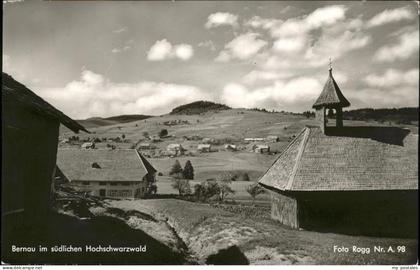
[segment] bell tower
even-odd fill
[[[341,91],[332,74],[332,69],[331,60],[330,58],[329,74],[328,78],[320,95],[315,102],[312,107],[316,110],[316,119],[320,125],[321,129],[324,134],[326,133],[327,123],[326,109],[332,110],[335,110],[336,123],[336,127],[339,128],[343,127],[343,112],[342,108],[350,106],[350,102],[345,98]]]

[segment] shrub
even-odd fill
[[[162,129],[159,133],[159,137],[162,137],[160,138],[167,136],[168,134],[168,133],[167,129]]]
[[[253,202],[255,202],[255,198],[260,194],[264,193],[266,191],[257,183],[256,183],[249,185],[246,189],[246,190],[251,196],[253,200]]]
[[[218,177],[218,181],[223,182],[229,183],[229,185],[232,181],[236,181],[237,177],[237,175],[229,172],[227,172],[220,174]]]
[[[190,180],[194,179],[194,169],[190,160],[186,160],[188,161],[185,164],[185,166],[183,172],[183,177],[186,179],[190,179]]]
[[[157,192],[157,186],[156,184],[152,184],[148,187],[147,192],[147,193],[151,195],[152,194],[156,194]]]
[[[250,181],[250,177],[249,177],[248,173],[243,173],[241,177],[241,180],[244,181]]]
[[[194,194],[199,201],[206,201],[210,199],[210,198],[220,194],[220,187],[218,183],[216,181],[212,180],[207,180],[203,182],[194,186]]]
[[[191,194],[191,190],[189,182],[190,181],[186,179],[182,179],[174,178],[172,182],[172,187],[177,190],[178,190],[179,194],[180,195],[182,196]]]
[[[219,194],[220,201],[224,201],[229,194],[233,194],[236,192],[230,187],[230,183],[226,182],[222,182],[220,185],[220,189]]]
[[[169,175],[182,174],[183,172],[183,170],[179,161],[177,160],[175,160],[175,162],[172,167],[169,173]]]
[[[163,176],[163,173],[162,172],[158,172],[157,176],[158,175],[159,176]]]

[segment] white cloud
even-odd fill
[[[185,61],[190,59],[194,55],[194,51],[191,45],[185,44],[173,45],[165,39],[158,41],[148,50],[147,59],[151,61],[160,61],[173,58],[177,58]]]
[[[298,52],[302,50],[305,46],[307,41],[305,37],[303,36],[295,36],[297,37],[280,38],[274,42],[273,47],[274,50],[278,52],[290,53],[291,52]]]
[[[222,50],[219,54],[215,59],[216,62],[228,62],[232,58],[228,51]]]
[[[274,40],[272,48],[264,51],[263,53],[259,52],[253,60],[257,63],[258,67],[267,71],[290,69],[297,70],[323,66],[328,64],[329,56],[336,60],[342,57],[348,52],[365,47],[371,42],[371,37],[367,34],[363,32],[363,22],[361,17],[346,19],[346,13],[347,7],[340,5],[330,5],[319,8],[308,14],[294,18],[290,18],[285,21],[274,19],[268,19],[255,16],[245,23],[246,26],[257,28],[266,29]]]
[[[352,90],[346,92],[346,96],[352,104],[358,104],[358,107],[383,108],[388,108],[406,106],[419,106],[418,100],[419,96],[417,87],[397,87],[399,88],[387,89],[386,90],[375,88],[370,88],[358,90]]]
[[[334,24],[335,23],[340,20],[344,19],[345,17],[346,8],[343,6],[339,5],[335,5],[333,6],[328,6],[320,8],[317,9],[310,14],[305,18],[305,23],[312,29],[313,29]]]
[[[129,29],[127,27],[123,27],[115,30],[113,30],[113,33],[118,34],[122,33],[127,31]]]
[[[224,12],[218,12],[209,15],[205,27],[209,29],[210,28],[218,27],[224,25],[230,25],[234,27],[238,27],[238,16],[230,13]]]
[[[190,59],[193,55],[193,49],[191,45],[185,44],[175,45],[174,52],[175,56],[180,59],[185,61]]]
[[[166,83],[147,81],[143,81],[135,83],[116,83],[112,82],[100,74],[87,70],[83,70],[80,79],[70,82],[63,87],[59,88],[53,88],[43,89],[37,93],[43,97],[67,114],[74,118],[79,119],[95,116],[108,116],[124,114],[161,114],[166,113],[172,108],[193,101],[207,99],[212,99],[202,90],[193,86]]]
[[[228,60],[231,58],[235,58],[243,60],[248,59],[258,53],[267,43],[267,42],[263,40],[258,38],[260,34],[254,33],[249,32],[238,36],[231,41],[225,45],[225,50],[222,51],[216,59],[219,61],[224,60]]]
[[[388,69],[385,73],[381,75],[375,74],[370,74],[366,76],[364,80],[369,86],[373,87],[377,87],[386,88],[393,87],[399,85],[418,85],[419,75],[419,69],[412,69],[404,72],[399,70],[393,69]]]
[[[224,103],[233,107],[244,107],[248,108],[257,107],[291,109],[303,104],[309,105],[319,94],[322,88],[318,80],[307,77],[301,77],[286,81],[282,81],[278,80],[269,86],[252,89],[250,89],[240,84],[234,83],[229,84],[224,87],[221,98]]]
[[[324,33],[314,45],[314,46],[308,48],[303,58],[307,61],[307,64],[315,67],[325,65],[328,63],[330,56],[333,59],[337,59],[341,57],[346,53],[350,51],[364,47],[371,42],[371,37],[361,32],[345,30],[345,31],[338,35],[335,35],[335,33]]]
[[[276,25],[281,23],[284,21],[277,19],[270,19],[262,18],[258,16],[254,16],[243,25],[248,26],[254,28],[270,29]]]
[[[115,53],[119,53],[127,51],[131,49],[131,46],[127,45],[125,46],[124,46],[121,48],[116,48],[112,49],[112,51],[110,52]]]
[[[413,32],[404,33],[401,35],[397,44],[386,46],[379,48],[375,54],[373,60],[381,62],[391,62],[397,60],[401,60],[408,59],[412,55],[419,51],[419,35],[418,31],[411,31]]]
[[[410,20],[415,18],[417,16],[407,7],[401,7],[392,10],[388,10],[388,9],[376,15],[370,19],[367,23],[367,27],[373,27],[404,20]]]
[[[198,42],[198,47],[206,47],[210,49],[211,51],[215,51],[216,49],[214,42],[210,40],[205,40],[207,41],[203,41],[199,43]]]
[[[289,19],[283,23],[279,24],[274,24],[270,30],[273,37],[286,37],[292,35],[303,35],[309,31],[323,27],[332,25],[341,20],[345,19],[346,8],[341,5],[334,5],[332,6],[328,6],[316,9],[311,13],[309,15],[298,18],[293,18]]]
[[[150,49],[147,56],[148,60],[153,61],[158,61],[166,59],[171,57],[172,53],[172,44],[165,39],[156,42]]]

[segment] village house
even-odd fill
[[[264,138],[244,138],[244,141],[247,142],[260,142],[264,141]]]
[[[209,144],[200,144],[197,146],[197,150],[200,152],[210,152],[211,150],[211,145]]]
[[[270,147],[267,145],[254,145],[253,148],[252,148],[255,153],[269,153],[270,151]]]
[[[258,182],[270,191],[272,199],[271,217],[293,228],[302,228],[312,230],[336,232],[352,234],[412,236],[417,234],[418,200],[418,135],[402,128],[379,126],[343,126],[342,108],[350,105],[349,101],[345,98],[334,79],[330,67],[328,79],[319,97],[313,106],[316,110],[316,116],[319,126],[308,126],[299,133],[262,177]],[[327,124],[326,109],[335,109],[336,121]]]
[[[234,151],[238,150],[236,145],[232,144],[226,144],[225,143],[224,148],[229,151]]]
[[[180,156],[184,154],[185,150],[181,144],[177,144],[176,143],[172,144],[169,144],[167,147],[167,154],[171,156]]]
[[[156,135],[154,135],[150,137],[150,141],[154,142],[158,142],[162,141],[160,137]]]
[[[88,132],[85,128],[42,99],[22,84],[13,79],[10,75],[2,73],[2,202],[2,231],[7,230],[7,234],[2,234],[2,244],[13,242],[14,237],[24,237],[25,231],[13,231],[23,224],[27,228],[44,225],[49,210],[53,179],[56,162],[56,156],[59,138],[59,129],[60,123],[77,134],[80,130]]]
[[[138,149],[141,150],[147,150],[156,148],[156,146],[149,143],[141,143],[138,145]]]
[[[93,142],[86,142],[82,144],[81,147],[83,149],[95,149],[95,143]]]
[[[134,199],[143,197],[149,192],[156,181],[155,177],[156,171],[146,158],[142,156],[139,152],[133,149],[121,149],[112,151],[108,150],[82,151],[75,149],[59,149],[57,156],[57,166],[68,181],[77,191],[84,191],[94,196],[112,198],[129,198]]]
[[[275,135],[270,135],[266,137],[265,141],[268,142],[277,142],[279,141],[279,137]]]
[[[215,142],[215,139],[213,138],[203,138],[202,140],[203,144],[210,144]]]

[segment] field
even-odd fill
[[[417,255],[417,239],[400,239],[342,235],[330,233],[322,233],[289,229],[267,218],[257,218],[235,214],[212,207],[206,204],[195,203],[171,199],[160,199],[158,200],[116,201],[109,202],[112,206],[125,211],[134,210],[167,220],[187,246],[192,255],[202,263],[213,256],[222,261],[224,252],[228,249],[234,247],[237,256],[231,256],[225,259],[230,262],[239,264],[245,260],[252,264],[388,264],[411,264],[416,262]],[[334,252],[334,246],[343,247],[349,247],[351,251],[356,245],[363,254],[355,252],[342,253]],[[378,253],[373,251],[374,246],[393,247],[395,252]],[[405,246],[405,252],[397,252],[397,246]]]
[[[136,148],[141,143],[148,143],[156,149],[141,151],[162,176],[157,176],[158,194],[174,194],[178,192],[171,187],[171,178],[168,173],[177,158],[183,167],[186,161],[191,160],[195,175],[194,180],[190,184],[192,188],[195,184],[208,179],[217,179],[222,173],[247,173],[251,182],[233,182],[232,187],[236,192],[228,198],[247,203],[251,198],[245,191],[246,186],[258,180],[261,175],[267,170],[290,141],[307,125],[316,125],[314,118],[308,118],[302,115],[277,112],[273,113],[241,109],[230,109],[232,110],[214,111],[193,115],[162,115],[136,121],[115,123],[115,118],[109,119],[98,119],[82,120],[89,128],[90,134],[84,133],[78,134],[80,141],[93,138],[106,139],[108,141],[96,143],[96,148],[105,148],[110,144],[118,148]],[[270,146],[271,154],[260,154],[252,152],[252,145],[260,143],[245,142],[243,138],[265,138],[269,135],[275,135],[279,137],[279,142],[261,142]],[[167,146],[172,143],[180,143],[187,151],[187,155],[176,157],[169,157],[164,155]],[[202,138],[208,138],[216,140],[210,153],[201,153],[197,151],[198,144],[202,143]],[[344,120],[344,126],[386,126],[386,123]],[[168,136],[155,142],[148,139],[143,135],[157,136],[162,129],[167,129]],[[67,139],[74,135],[71,131],[61,126],[60,135],[60,140]],[[224,149],[224,141],[237,145],[238,151],[232,152]],[[418,127],[414,125],[397,125],[409,129],[414,133],[418,133]],[[80,147],[81,141],[74,144],[60,144],[60,147]],[[125,142],[109,142],[108,139],[117,137],[124,138]],[[267,202],[269,196],[261,195],[257,198],[262,202]]]
[[[69,143],[61,143],[60,147],[79,147],[83,140],[96,138],[104,141],[96,144],[97,148],[106,148],[110,144],[118,148],[137,148],[141,142],[155,146],[153,150],[141,150],[158,172],[157,180],[158,194],[162,197],[173,197],[179,192],[171,186],[173,178],[168,174],[176,159],[184,166],[189,159],[194,167],[194,180],[189,181],[192,189],[197,184],[208,179],[218,179],[223,173],[240,174],[247,173],[250,181],[232,181],[231,186],[235,193],[228,196],[225,204],[207,204],[173,199],[125,200],[115,201],[107,200],[108,208],[89,209],[97,215],[114,216],[125,222],[129,227],[143,231],[177,252],[184,252],[188,261],[210,264],[221,262],[239,264],[245,263],[256,264],[410,264],[416,262],[417,246],[416,239],[381,238],[323,233],[290,229],[270,219],[269,194],[260,194],[254,204],[251,197],[246,191],[246,187],[257,181],[271,165],[292,139],[307,125],[316,125],[315,120],[302,115],[283,113],[272,113],[241,109],[233,109],[216,112],[208,112],[196,115],[165,115],[132,122],[107,125],[91,124],[90,134],[78,134],[80,141]],[[279,142],[261,142],[270,145],[270,153],[263,154],[252,152],[252,143],[245,142],[244,138],[265,138],[270,135],[277,135]],[[166,148],[170,143],[179,143],[187,150],[185,154],[175,157],[165,154]],[[387,123],[344,120],[344,126],[387,126]],[[203,138],[213,139],[212,152],[202,153],[197,151],[197,146],[202,143]],[[395,250],[403,245],[407,252],[373,252],[375,246],[391,247]],[[340,253],[334,251],[334,246],[352,248],[356,246],[361,253],[355,252]],[[157,136],[162,129],[167,129],[168,135],[156,141],[151,140],[148,136]],[[61,141],[75,135],[62,127],[60,134]],[[238,151],[229,151],[223,148],[225,143],[236,144]],[[414,133],[418,133],[418,127],[414,125],[398,125],[409,129]],[[117,136],[124,142],[117,142],[108,140]]]

